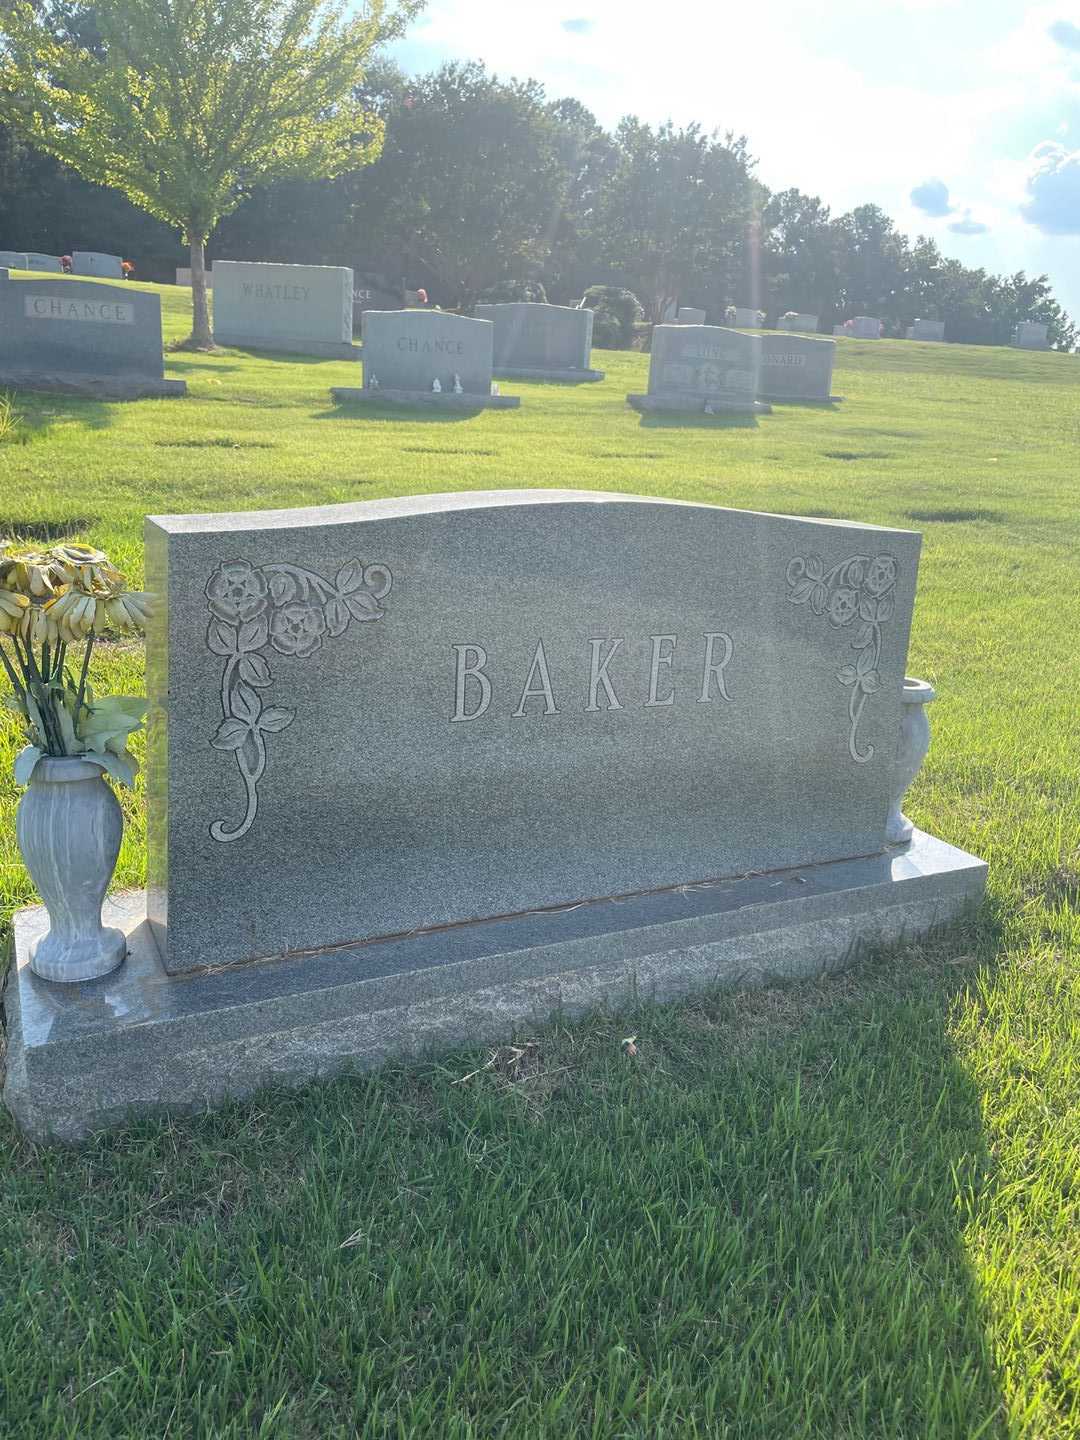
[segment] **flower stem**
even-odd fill
[[[8,657],[5,647],[0,643],[0,659],[10,680],[17,697],[25,697],[25,688],[23,683]]]
[[[84,653],[80,673],[75,710],[74,723],[77,732],[81,710],[84,706],[84,699],[89,667],[95,637],[92,632],[86,639]]]

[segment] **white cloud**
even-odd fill
[[[1023,219],[1048,235],[1080,235],[1080,150],[1071,151],[1056,142],[1046,141],[1035,148],[1031,153],[1026,184],[1027,198],[1020,208]]]
[[[970,208],[965,208],[961,217],[950,222],[948,226],[949,231],[958,235],[971,236],[987,234],[991,227],[985,222],[974,217]]]
[[[1071,21],[1062,19],[1052,22],[1048,28],[1048,33],[1053,40],[1067,50],[1080,53],[1080,26]]]

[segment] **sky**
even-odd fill
[[[479,59],[501,76],[540,79],[551,99],[574,95],[609,128],[628,112],[654,124],[667,120],[747,135],[761,180],[773,190],[795,187],[820,197],[838,214],[859,203],[878,203],[908,235],[930,234],[948,256],[998,272],[1049,273],[1056,297],[1080,320],[1080,0],[758,0],[739,6],[709,0],[429,0],[427,10],[394,51],[405,71],[418,74],[449,60]]]

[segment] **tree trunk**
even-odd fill
[[[193,316],[192,332],[190,342],[193,347],[211,349],[214,343],[210,323],[207,294],[205,263],[205,241],[203,237],[196,238],[193,231],[190,243],[190,258]]]

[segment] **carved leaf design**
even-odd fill
[[[276,606],[282,606],[297,597],[297,587],[296,580],[292,575],[280,572],[276,572],[270,575],[269,588],[271,599]]]
[[[295,712],[281,707],[268,707],[260,716],[258,722],[258,729],[268,732],[275,732],[280,731],[288,727],[295,717]]]
[[[874,630],[872,625],[868,623],[864,623],[860,628],[851,643],[853,648],[861,650],[872,644],[874,637]]]
[[[263,656],[256,654],[243,656],[240,661],[239,668],[239,673],[242,679],[254,686],[263,687],[272,683],[271,673],[268,665]]]
[[[814,587],[815,582],[811,580],[805,579],[797,583],[788,598],[790,603],[798,605],[806,603],[809,599]]]
[[[331,637],[335,637],[343,633],[348,625],[350,617],[350,610],[347,604],[337,597],[333,597],[327,603],[325,613],[328,633]]]
[[[268,621],[266,615],[262,615],[241,625],[238,636],[237,649],[241,652],[249,652],[259,650],[267,643],[268,635]]]
[[[239,719],[244,721],[250,726],[258,719],[261,709],[261,703],[256,692],[244,682],[239,682],[232,691],[231,702],[233,712]]]
[[[343,565],[336,576],[335,587],[342,595],[347,594],[363,585],[364,581],[362,564],[355,560],[350,560]]]
[[[238,749],[249,732],[249,725],[238,719],[225,719],[210,743],[217,749],[228,751]]]
[[[858,677],[857,671],[854,666],[847,665],[837,672],[836,678],[842,685],[849,686],[854,685]]]
[[[380,618],[384,613],[370,594],[364,591],[358,591],[346,597],[346,603],[351,614],[358,620],[372,620]]]
[[[224,656],[230,656],[236,653],[237,632],[235,627],[220,620],[215,619],[210,622],[207,635],[207,642],[210,649],[213,653]]]

